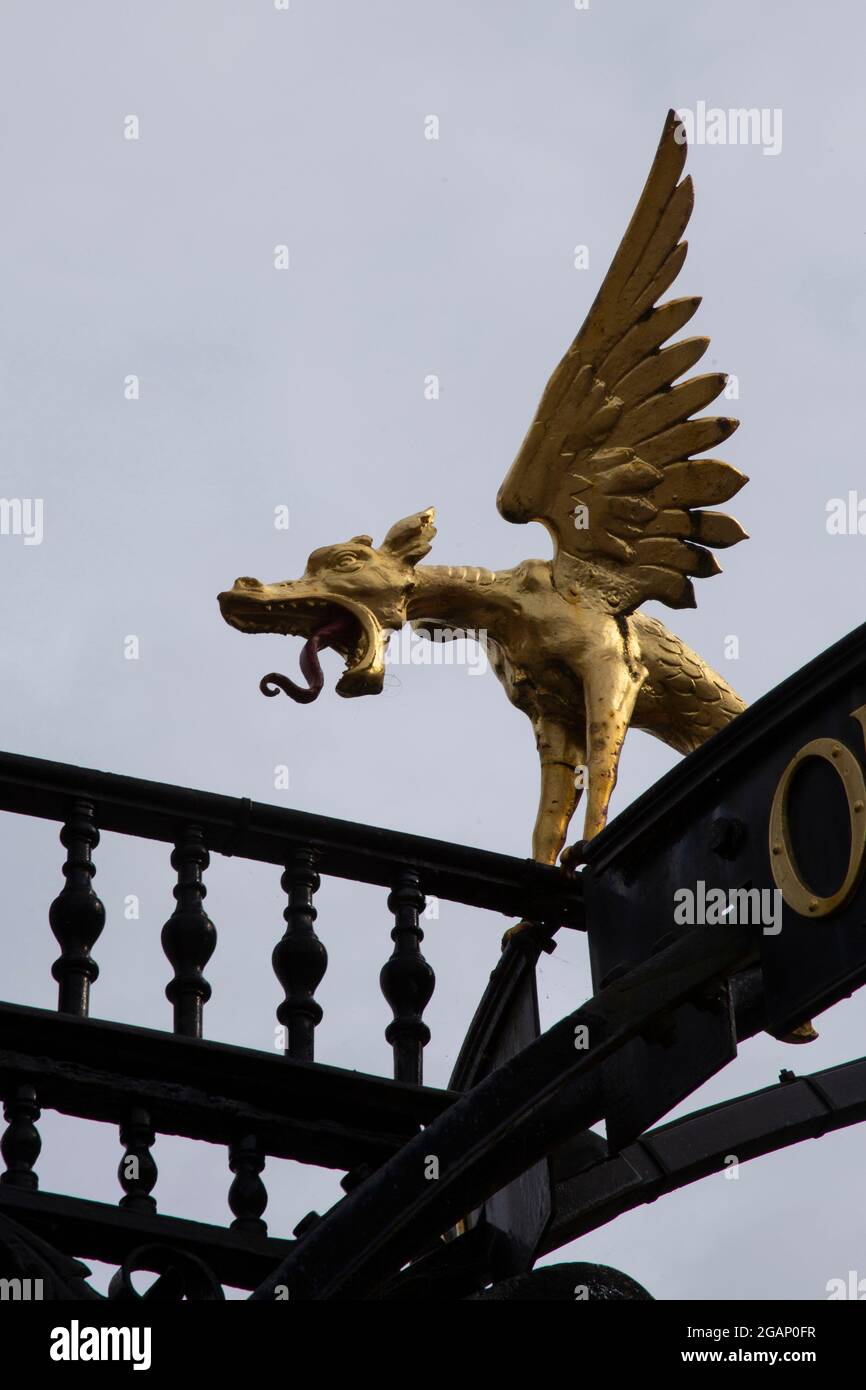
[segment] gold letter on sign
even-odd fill
[[[785,768],[774,795],[769,822],[770,861],[773,878],[785,902],[798,914],[815,918],[828,916],[843,906],[856,890],[866,863],[866,783],[860,766],[849,749],[834,739],[818,738],[803,746]],[[787,810],[790,785],[794,775],[804,761],[811,757],[822,758],[839,774],[845,794],[850,818],[851,846],[848,868],[844,880],[835,893],[826,897],[817,896],[804,881],[796,863],[791,842]],[[866,739],[866,704],[853,712],[851,717],[860,723]]]

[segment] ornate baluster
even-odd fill
[[[315,852],[308,848],[299,848],[294,853],[281,878],[281,884],[290,899],[283,915],[287,925],[285,933],[274,949],[272,956],[273,969],[285,993],[285,1000],[277,1008],[277,1018],[287,1031],[286,1054],[296,1059],[314,1061],[314,1031],[323,1016],[322,1007],[314,1000],[314,994],[326,971],[328,958],[326,948],[316,935],[313,925],[318,914],[312,900],[321,883],[315,868]]]
[[[142,1108],[134,1108],[120,1130],[120,1141],[126,1148],[118,1168],[119,1182],[126,1195],[119,1201],[120,1208],[151,1214],[156,1212],[156,1201],[150,1194],[157,1181],[158,1169],[150,1150],[155,1141],[155,1135],[149,1113]]]
[[[421,1085],[423,1072],[423,1048],[430,1039],[430,1031],[421,1018],[435,987],[435,974],[419,948],[424,935],[418,917],[426,904],[417,873],[405,869],[399,875],[388,900],[388,907],[395,915],[395,925],[390,935],[395,944],[393,953],[380,972],[380,987],[395,1016],[384,1034],[393,1047],[395,1079]]]
[[[235,1219],[231,1224],[231,1229],[253,1235],[266,1235],[267,1223],[261,1219],[268,1202],[268,1194],[260,1176],[265,1166],[265,1158],[254,1135],[246,1135],[232,1144],[229,1153],[230,1170],[236,1175],[229,1189],[228,1202]]]
[[[60,840],[67,850],[67,858],[63,870],[66,882],[58,897],[52,902],[49,912],[50,926],[61,948],[61,955],[52,967],[52,974],[59,985],[58,1011],[84,1017],[88,1015],[90,984],[98,978],[99,968],[88,954],[105,925],[105,908],[91,886],[96,869],[91,860],[91,851],[99,842],[100,837],[93,818],[94,807],[89,801],[75,801],[70,817],[60,833]]]
[[[203,901],[207,892],[201,876],[209,863],[209,853],[205,846],[201,829],[188,825],[178,839],[171,857],[171,864],[177,870],[178,881],[173,891],[177,906],[161,932],[162,948],[176,973],[164,992],[174,1008],[174,1032],[183,1036],[202,1038],[203,1008],[211,996],[211,988],[202,973],[216,946],[216,929],[204,910]]]
[[[0,1174],[0,1183],[32,1191],[38,1190],[38,1178],[33,1169],[41,1150],[41,1138],[35,1125],[41,1114],[34,1088],[27,1084],[16,1087],[12,1096],[4,1103],[4,1117],[9,1124],[0,1141],[0,1152],[6,1164],[6,1171]]]

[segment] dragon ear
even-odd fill
[[[429,553],[436,530],[434,525],[435,509],[431,507],[419,513],[403,519],[392,526],[382,542],[381,549],[413,565]]]

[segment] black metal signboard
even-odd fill
[[[749,982],[758,1012],[739,1024],[740,1037],[762,1027],[778,1037],[793,1038],[795,1031],[866,980],[866,626],[859,628],[756,703],[628,808],[591,844],[583,874],[594,984],[596,990],[687,931],[718,931],[735,924],[754,928],[757,971]],[[732,1002],[739,983],[736,978],[701,1000],[683,1007],[649,1037],[636,1040],[607,1072],[608,1139],[615,1148],[628,1142],[734,1056],[738,1029]]]

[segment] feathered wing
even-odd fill
[[[734,519],[718,511],[696,510],[729,500],[748,479],[727,462],[693,456],[715,447],[735,430],[738,420],[713,417],[691,418],[717,397],[727,383],[724,373],[697,375],[673,385],[705,352],[710,340],[699,336],[662,346],[689,321],[701,301],[694,296],[656,304],[675,279],[685,259],[687,243],[680,240],[694,205],[691,178],[680,179],[687,151],[676,114],[670,111],[645,188],[599,292],[578,335],[549,380],[530,430],[496,498],[501,515],[514,522],[542,521],[556,540],[555,584],[564,595],[591,589],[612,613],[626,613],[648,599],[659,599],[676,608],[695,606],[691,576],[707,577],[720,571],[710,547],[727,547],[747,535]]]

